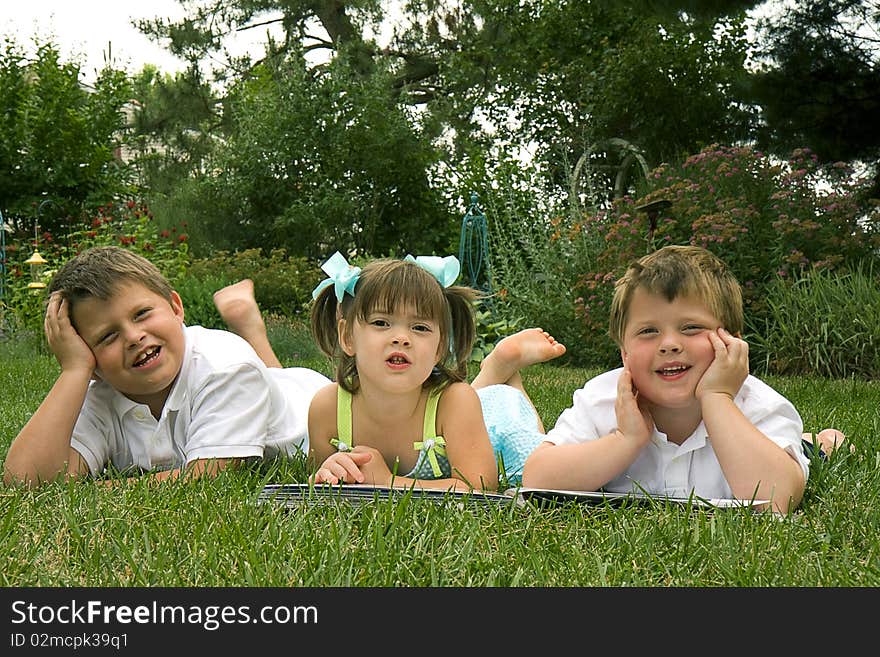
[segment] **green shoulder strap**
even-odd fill
[[[430,393],[426,403],[423,431],[423,439],[436,438],[436,416],[438,403],[442,392],[434,388]]]
[[[330,442],[336,446],[338,451],[350,451],[353,446],[352,435],[352,414],[351,410],[352,398],[351,393],[337,385],[337,439]]]

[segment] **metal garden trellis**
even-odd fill
[[[5,285],[7,268],[6,255],[6,238],[7,226],[1,210],[0,213],[0,313],[2,313],[2,304],[5,297]]]
[[[493,291],[489,252],[486,216],[478,204],[479,198],[475,192],[470,194],[470,204],[462,219],[459,258],[462,268],[462,277],[464,283],[486,295],[485,301],[491,311],[493,308],[491,295]]]

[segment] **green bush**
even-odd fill
[[[605,241],[593,264],[574,283],[577,311],[582,320],[584,342],[606,335],[609,307],[614,283],[630,262],[666,244],[696,244],[714,252],[729,265],[743,287],[747,336],[765,330],[773,314],[768,305],[768,290],[779,278],[796,280],[812,271],[846,272],[864,262],[875,260],[880,246],[880,212],[866,197],[872,180],[853,176],[852,170],[842,163],[821,169],[810,152],[800,148],[782,165],[748,147],[737,148],[712,145],[676,167],[663,165],[649,174],[656,189],[642,199],[620,198],[607,210],[585,217],[578,230],[600,236]],[[653,233],[648,228],[648,217],[636,209],[640,204],[663,199],[670,205],[659,213]],[[619,360],[616,350],[610,350],[598,365],[611,366]],[[577,234],[561,233],[557,239],[563,242],[581,239]],[[822,309],[820,316],[836,313],[836,303]]]
[[[299,257],[288,257],[285,249],[273,249],[266,254],[259,249],[248,249],[234,252],[218,251],[212,257],[193,260],[185,277],[191,280],[177,284],[183,289],[194,292],[194,298],[200,298],[204,301],[210,286],[215,286],[211,293],[218,288],[246,278],[253,279],[256,299],[263,313],[294,317],[300,315],[311,301],[311,291],[324,276],[319,266],[307,258]]]
[[[176,282],[175,289],[180,294],[183,305],[186,325],[199,325],[207,328],[224,329],[228,328],[221,318],[213,301],[213,293],[219,289],[235,281],[219,275],[210,275],[203,277],[197,277],[189,273]]]
[[[536,197],[534,190],[541,176],[532,166],[516,161],[501,164],[488,175],[497,183],[480,191],[480,204],[487,218],[489,250],[494,295],[492,299],[497,322],[505,318],[513,330],[525,327],[541,327],[567,346],[568,357],[574,362],[585,363],[594,360],[588,351],[597,340],[582,340],[583,331],[581,318],[576,314],[574,283],[585,271],[589,271],[604,242],[598,234],[580,230],[581,218],[565,210],[560,203],[549,197]],[[597,342],[612,346],[611,340],[601,334]]]
[[[90,247],[110,245],[120,246],[137,253],[152,261],[174,285],[185,273],[189,260],[187,234],[175,228],[160,231],[154,221],[152,213],[146,204],[131,200],[122,202],[109,202],[76,221],[72,221],[63,235],[44,231],[37,244],[33,238],[14,240],[7,246],[7,296],[1,300],[4,306],[4,321],[12,330],[42,336],[45,290],[33,291],[27,287],[31,280],[26,261],[36,248],[48,263],[43,273],[43,282],[48,285],[56,270],[78,253]]]
[[[831,378],[862,377],[869,380],[880,380],[880,283],[870,267],[859,267],[850,272],[840,274],[818,269],[793,282],[780,277],[769,287],[767,293],[768,320],[764,332],[750,339],[750,353],[765,370],[785,375],[816,375]]]

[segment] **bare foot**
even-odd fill
[[[236,283],[223,288],[214,293],[213,300],[222,318],[230,330],[245,339],[254,349],[264,363],[269,367],[278,368],[283,367],[269,343],[266,326],[254,295],[254,285],[252,279],[244,279]]]
[[[244,279],[236,283],[223,288],[214,293],[213,300],[222,318],[230,330],[244,337],[255,329],[265,331],[265,326],[254,295],[254,287],[252,279]]]
[[[813,433],[803,433],[803,439],[813,444],[817,444],[826,455],[830,455],[833,451],[841,446],[846,439],[845,435],[838,430],[832,428],[828,428],[817,433],[814,438]],[[855,451],[854,445],[850,444],[849,448],[851,452]]]
[[[499,341],[492,351],[481,363],[481,371],[479,376],[485,381],[484,385],[491,383],[504,383],[508,381],[522,369],[530,365],[548,361],[563,355],[566,351],[566,347],[545,331],[540,328],[530,328],[506,337]]]

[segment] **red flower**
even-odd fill
[[[186,242],[188,238],[189,237],[185,234],[181,234],[178,238],[179,242]]]

